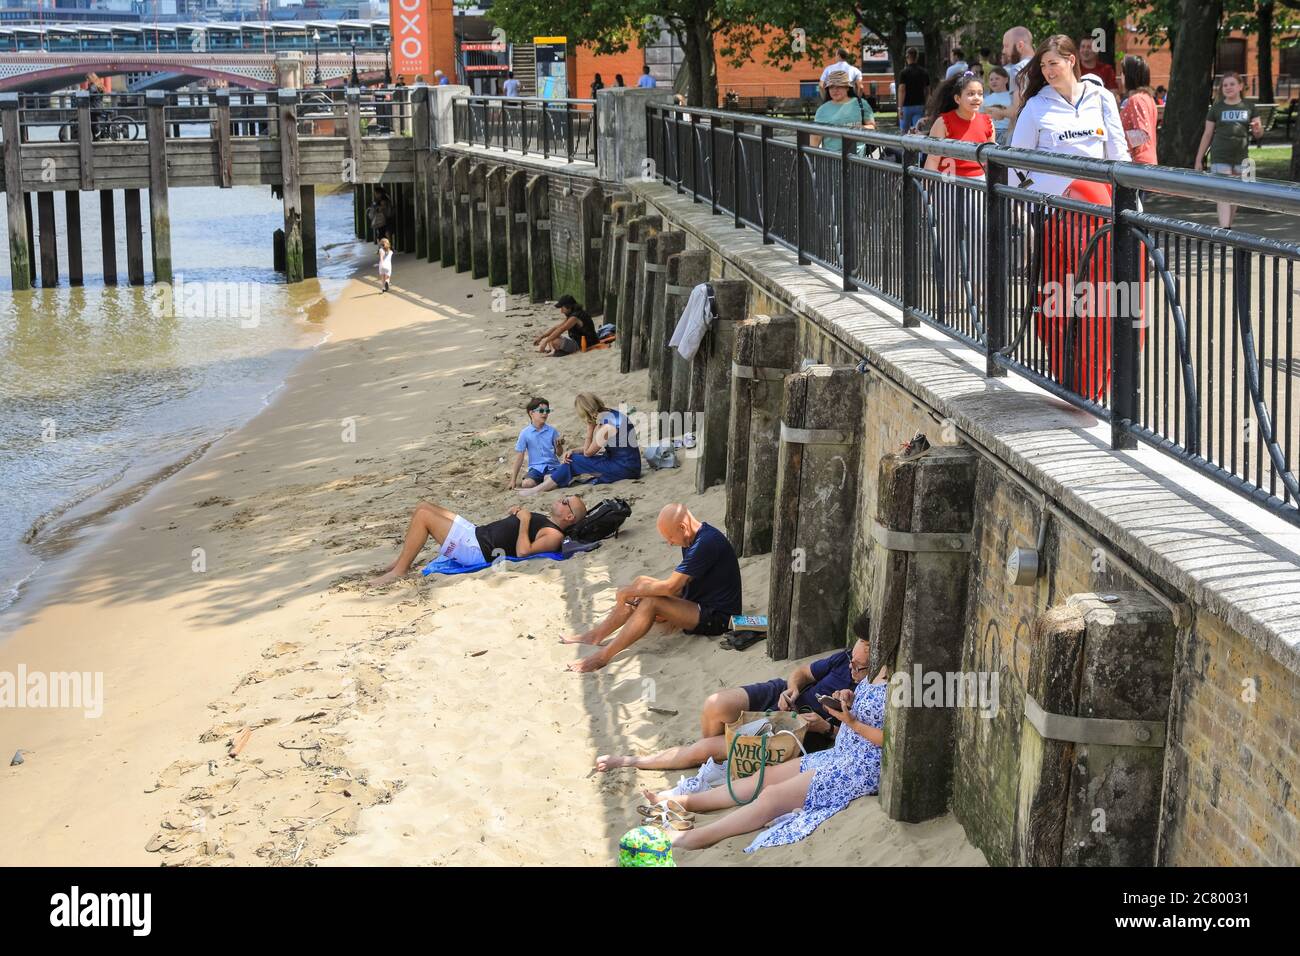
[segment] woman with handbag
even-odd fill
[[[768,768],[759,787],[760,774],[754,774],[729,787],[670,797],[647,791],[643,795],[650,801],[676,813],[679,809],[689,814],[721,810],[748,799],[739,809],[715,822],[691,830],[669,830],[674,850],[704,849],[728,838],[754,831],[781,817],[777,824],[755,838],[745,852],[764,847],[798,842],[858,797],[878,793],[888,672],[883,667],[873,681],[868,675],[870,664],[859,671],[855,662],[853,675],[861,680],[855,690],[843,690],[831,695],[842,703],[841,712],[833,714],[843,722],[833,748]]]

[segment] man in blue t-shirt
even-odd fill
[[[833,696],[835,692],[854,688],[867,677],[870,666],[869,624],[865,614],[853,628],[860,637],[851,648],[799,666],[786,678],[777,677],[760,683],[719,690],[706,700],[701,715],[701,738],[693,744],[670,748],[651,755],[603,755],[597,758],[596,769],[602,772],[621,767],[654,770],[683,769],[703,765],[708,772],[727,758],[725,726],[736,722],[744,711],[794,711],[803,714],[809,728],[804,747],[811,751],[831,746],[834,719],[817,701],[817,695]]]
[[[646,65],[643,69],[643,74],[638,80],[638,88],[655,88],[657,85],[657,81],[650,73],[650,67]]]
[[[588,673],[604,667],[612,658],[645,635],[657,621],[665,621],[689,634],[717,636],[729,629],[731,616],[742,613],[742,584],[737,555],[726,537],[714,527],[698,520],[684,504],[670,504],[661,509],[657,529],[667,543],[682,548],[682,560],[666,580],[643,575],[616,592],[615,607],[601,622],[582,634],[562,639],[562,643],[597,645],[619,632],[612,643],[569,665],[569,670]]]

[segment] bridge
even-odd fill
[[[218,80],[234,87],[265,90],[277,88],[276,56],[287,53],[303,57],[306,66],[304,83],[316,81],[316,65],[319,61],[320,85],[340,87],[347,83],[355,66],[361,83],[382,79],[387,66],[388,22],[381,20],[336,21],[163,24],[153,26],[136,24],[97,25],[67,24],[0,26],[0,91],[48,92],[64,88],[92,72],[104,76],[127,74],[155,74],[133,88],[138,90],[152,86],[178,87],[200,79]]]

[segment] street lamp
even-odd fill
[[[359,77],[356,59],[356,40],[354,36],[350,41],[351,57],[351,64],[350,85],[354,88],[359,87]]]
[[[392,86],[391,72],[389,62],[389,53],[391,45],[391,37],[384,47],[385,57],[385,61],[384,84],[386,88]]]
[[[319,57],[320,53],[319,47],[320,35],[318,30],[313,30],[312,36],[315,46],[315,77],[314,81],[315,85],[320,85],[322,81],[321,74]]]

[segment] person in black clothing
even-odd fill
[[[548,515],[524,510],[522,505],[513,506],[505,518],[479,526],[447,508],[425,502],[419,504],[412,515],[399,557],[368,583],[372,587],[381,587],[405,576],[429,539],[433,538],[439,545],[438,557],[450,558],[460,564],[472,567],[504,557],[521,557],[560,550],[566,531],[586,514],[587,508],[580,496],[571,494],[557,500],[551,507]]]
[[[900,131],[905,133],[912,128],[924,117],[930,80],[928,72],[918,65],[918,54],[916,49],[908,48],[906,55],[906,65],[899,77],[898,90],[899,124]]]
[[[591,98],[596,100],[598,91],[606,87],[600,74],[596,72],[591,87]]]
[[[665,505],[659,515],[657,529],[667,543],[682,548],[682,560],[665,580],[642,575],[617,591],[613,610],[600,622],[582,634],[560,639],[565,644],[602,645],[595,653],[571,663],[567,669],[584,673],[598,670],[646,634],[656,622],[665,622],[692,635],[717,636],[729,629],[731,616],[742,613],[742,584],[738,560],[730,542],[721,531],[697,519],[683,503]],[[615,639],[606,647],[601,644],[611,636]]]
[[[573,353],[597,345],[597,338],[594,323],[585,308],[567,293],[557,301],[556,305],[561,311],[562,319],[535,337],[534,344],[540,352],[556,357]]]
[[[614,88],[621,88],[625,86],[624,80],[621,74],[616,74],[614,84]]]

